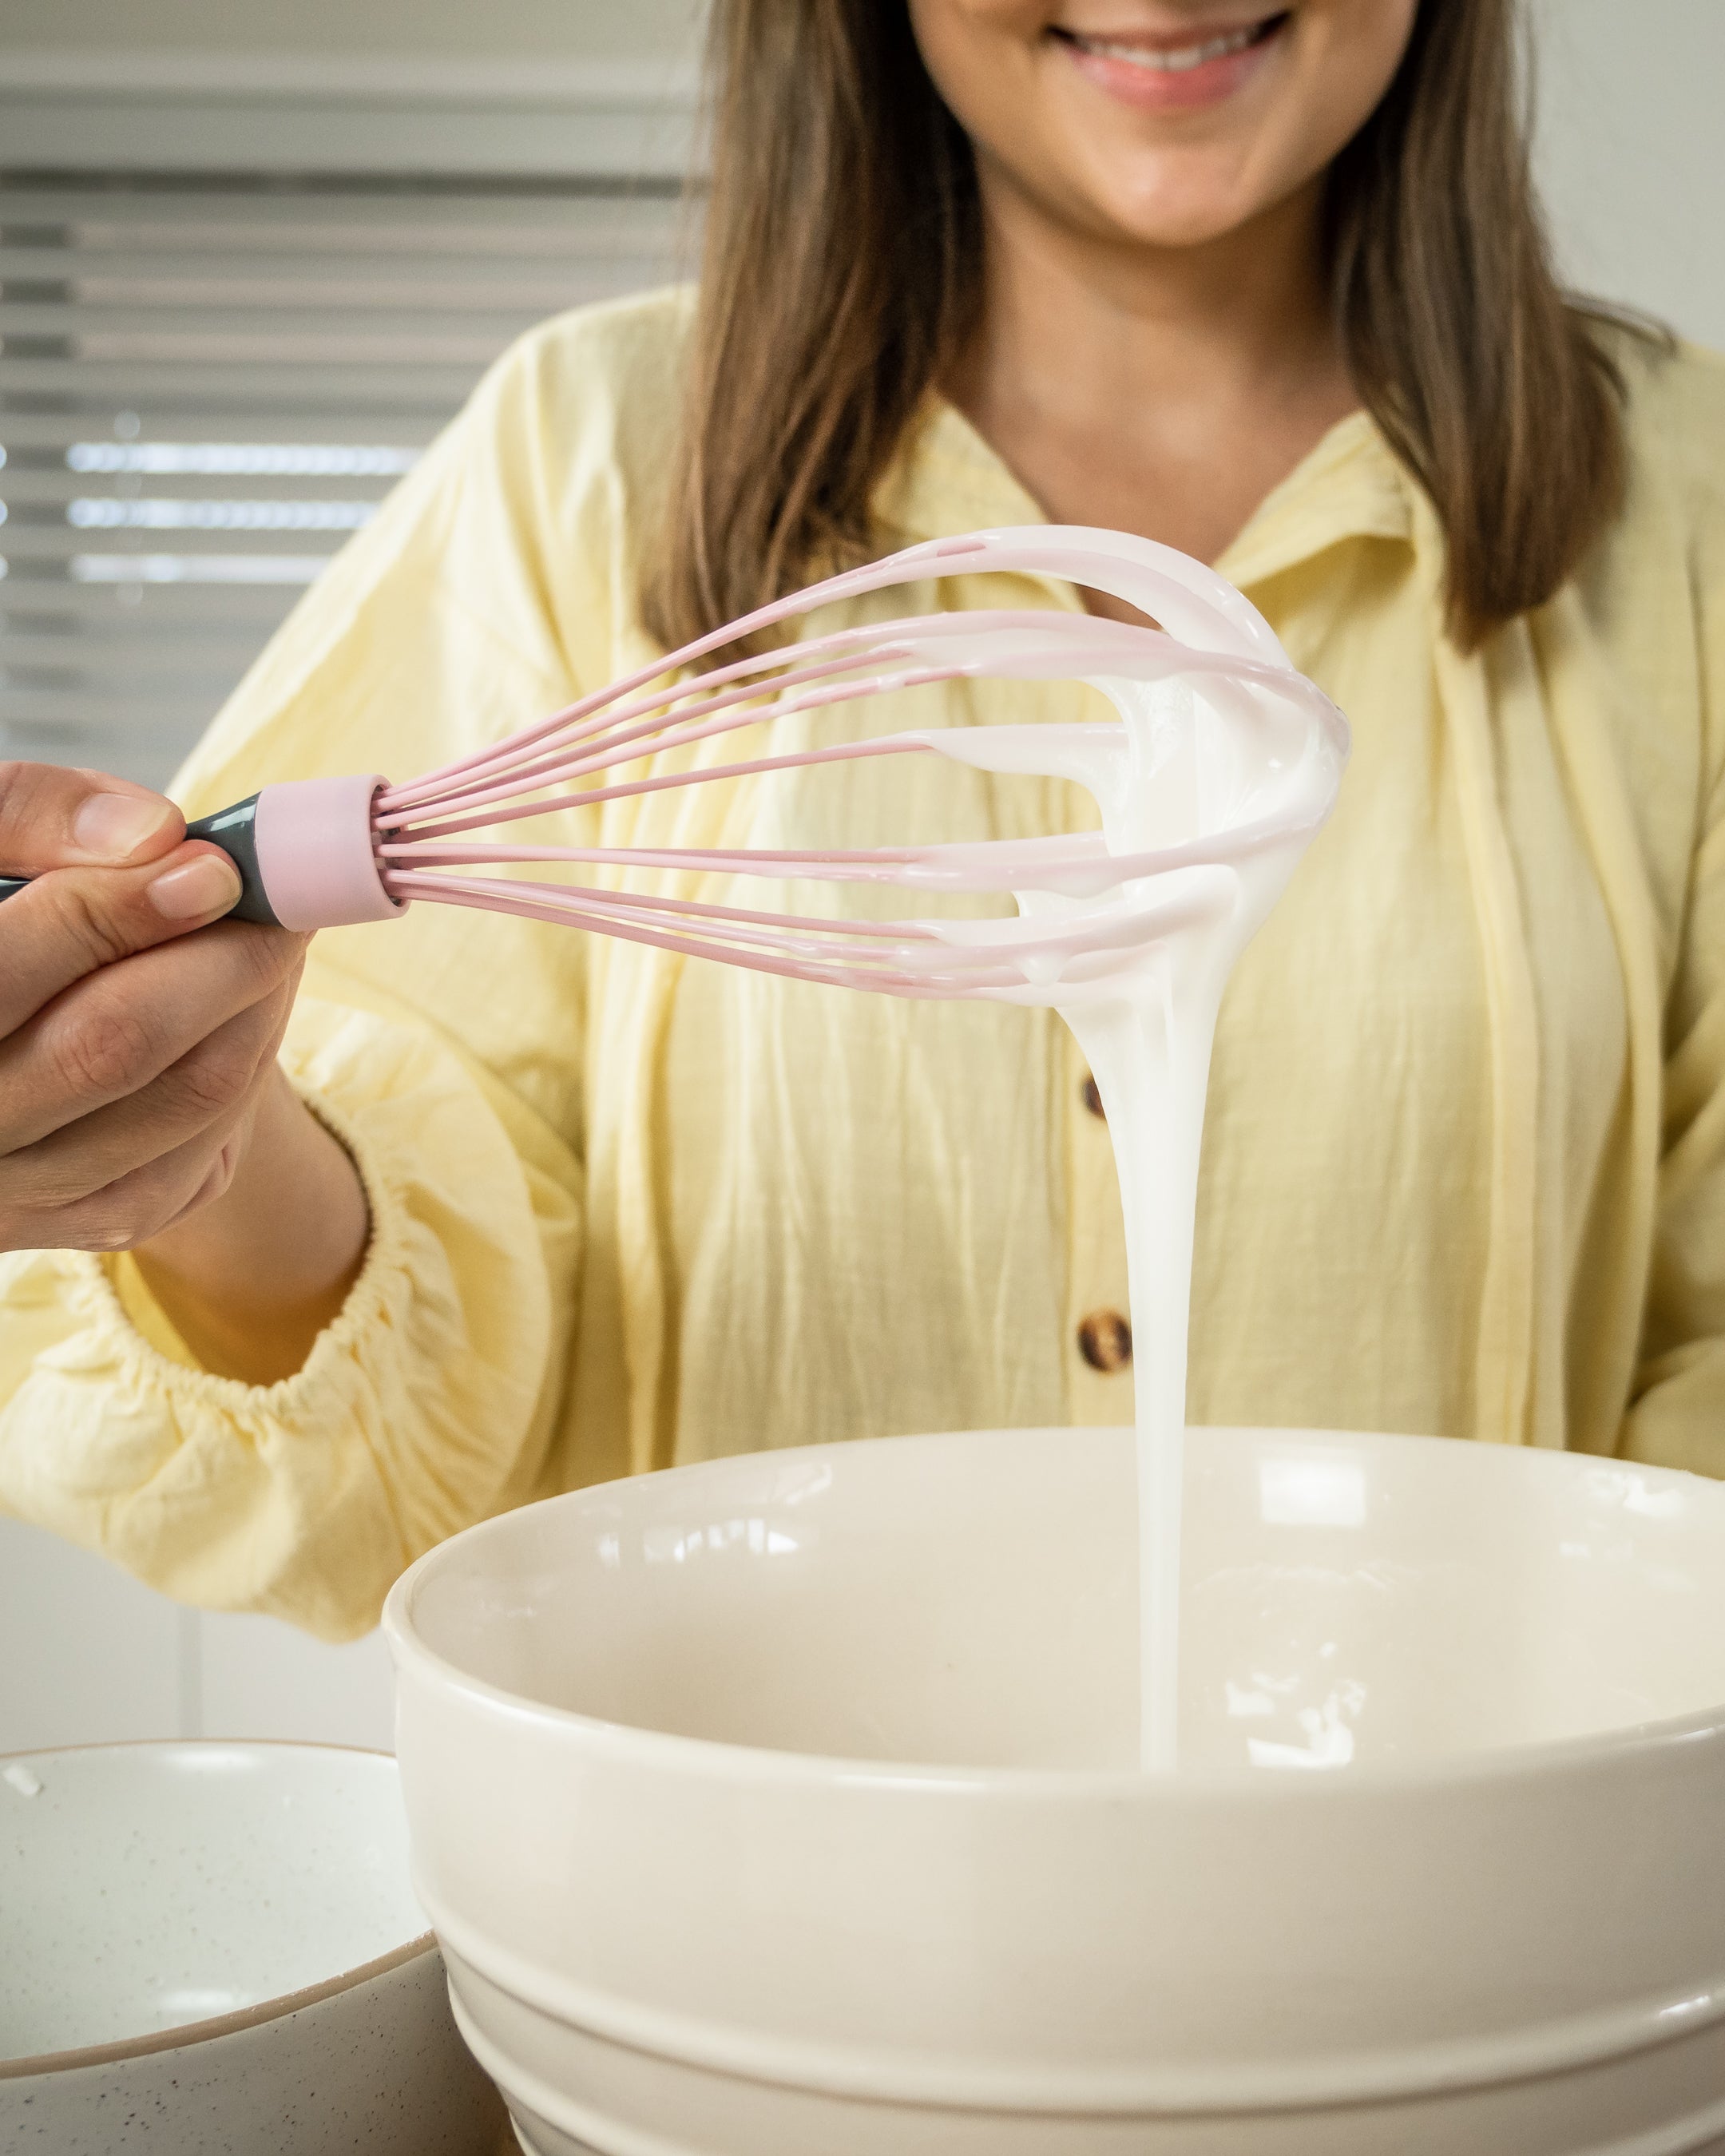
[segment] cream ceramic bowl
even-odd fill
[[[558,1498],[473,1529],[422,1560],[394,1589],[385,1619],[399,1675],[399,1748],[417,1886],[446,1953],[458,2020],[537,2156],[1640,2156],[1712,2148],[1725,2118],[1725,1487],[1609,1462],[1408,1439],[1201,1430],[1189,1443],[1180,1774],[1158,1781],[1135,1772],[1135,1477],[1125,1431],[968,1433],[739,1458]]]
[[[202,1743],[96,1747],[0,1760],[0,2151],[12,2156],[116,2156],[136,2150],[174,2156],[492,2156],[501,2123],[494,2097],[450,2024],[441,1959],[410,1890],[397,1766],[387,1755],[315,1746]]]

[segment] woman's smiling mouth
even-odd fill
[[[1217,29],[1204,36],[1120,30],[1082,31],[1058,26],[1050,33],[1070,53],[1076,64],[1098,88],[1142,110],[1189,110],[1220,101],[1255,72],[1266,53],[1290,21],[1292,11],[1285,9],[1249,22]]]

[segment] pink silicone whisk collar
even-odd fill
[[[392,919],[404,911],[407,901],[392,896],[385,887],[373,839],[372,805],[388,783],[380,775],[357,775],[277,783],[261,790],[256,800],[254,843],[259,874],[277,922],[290,930],[305,931]]]

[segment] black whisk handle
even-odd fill
[[[232,859],[242,880],[242,896],[226,917],[270,926],[282,926],[266,895],[256,848],[256,814],[259,795],[255,793],[239,803],[193,822],[187,826],[187,837],[215,844]]]
[[[255,832],[255,816],[259,796],[255,793],[242,802],[198,819],[187,825],[186,836],[214,844],[229,856],[240,873],[242,896],[225,917],[272,926],[281,925],[266,895],[258,860]],[[29,879],[0,878],[0,903],[25,889]]]

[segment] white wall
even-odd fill
[[[1725,0],[1533,0],[1539,97],[1538,168],[1565,270],[1584,289],[1640,305],[1700,341],[1725,350]]]
[[[8,0],[0,12],[0,50],[186,50],[223,54],[273,54],[470,58],[481,60],[616,59],[653,55],[686,44],[700,0],[488,0],[481,7],[469,0],[295,0],[291,8],[259,0]]]
[[[680,173],[689,159],[688,117],[700,38],[702,0],[295,0],[291,10],[256,0],[0,0],[0,167],[223,172],[257,169],[530,175]]]
[[[380,1635],[331,1648],[266,1618],[205,1614],[175,1606],[101,1560],[15,1521],[0,1519],[0,1754],[90,1742],[170,1737],[281,1738],[393,1748],[393,1703],[388,1660]]]

